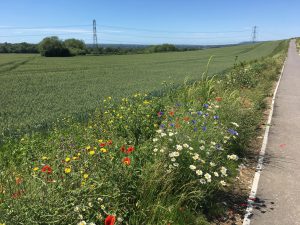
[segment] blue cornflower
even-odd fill
[[[206,112],[205,117],[208,117],[210,115],[207,113]]]
[[[216,120],[220,119],[219,118],[218,114],[217,116],[216,114],[213,118]]]
[[[238,132],[232,129],[228,129],[228,132],[232,134],[233,135],[238,136]]]
[[[196,124],[196,120],[192,120],[191,122],[192,124]]]
[[[204,113],[201,111],[199,111],[196,113],[200,116]]]
[[[207,104],[203,104],[204,109],[205,108],[208,108],[210,106]]]
[[[160,125],[161,128],[165,128],[165,125],[163,124]]]
[[[161,111],[160,111],[157,113],[158,117],[160,117],[165,113]]]
[[[173,123],[170,124],[171,127],[175,127],[175,124]]]
[[[207,127],[206,126],[202,126],[202,130],[205,132],[207,129]]]

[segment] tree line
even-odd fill
[[[136,47],[110,47],[112,46],[104,47],[95,47],[85,44],[84,41],[72,38],[70,39],[62,40],[55,36],[45,38],[38,44],[30,44],[25,42],[13,44],[7,43],[0,44],[0,53],[39,53],[43,56],[48,57],[64,57],[89,54],[98,55],[123,54],[141,54],[161,52],[186,51],[200,49],[198,48],[179,48],[174,45],[170,44],[154,45],[150,46]]]

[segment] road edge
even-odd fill
[[[281,73],[277,82],[277,84],[273,94],[271,106],[270,111],[268,118],[264,135],[263,141],[259,155],[258,162],[256,168],[256,170],[252,184],[251,190],[247,201],[247,206],[246,211],[243,222],[243,225],[250,225],[253,214],[252,212],[253,210],[253,205],[255,202],[258,186],[259,181],[261,172],[263,168],[263,164],[266,148],[268,141],[269,132],[273,114],[275,101],[279,85],[282,78],[285,66],[287,59],[287,57],[286,57],[283,64],[281,71]]]

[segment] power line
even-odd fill
[[[89,27],[92,25],[90,24],[84,24],[86,25],[80,24],[82,25],[67,25],[51,26],[43,26],[27,27],[17,27],[9,26],[5,27],[7,26],[3,26],[1,27],[0,25],[0,29],[5,30],[9,30],[22,29],[26,30],[26,29],[30,30],[31,29],[39,29],[56,28],[61,28],[78,27]]]
[[[165,30],[157,30],[153,29],[135,28],[129,27],[117,26],[103,25],[99,25],[100,27],[113,28],[128,30],[143,31],[149,32],[164,33],[189,33],[198,34],[202,33],[202,34],[206,33],[210,33],[214,34],[219,33],[234,33],[247,32],[250,30],[248,29],[239,30],[221,31],[183,31]]]
[[[82,34],[80,35],[87,34],[92,34],[92,32],[87,33],[77,32],[70,32],[66,33],[52,34],[31,34],[25,35],[27,34],[23,35],[8,35],[0,36],[1,37],[29,37],[33,36],[31,37],[38,36],[36,37],[43,36],[52,36],[67,35]]]
[[[185,31],[165,30],[159,30],[151,29],[137,28],[120,26],[102,25],[98,25],[98,27],[114,28],[126,30],[143,31],[147,32],[166,33],[182,33],[180,34],[186,33],[201,34],[210,33],[214,34],[221,33],[238,33],[250,31],[248,30],[250,29],[223,31]],[[41,29],[56,28],[60,28],[79,27],[89,27],[92,25],[90,24],[81,24],[77,25],[70,25],[50,26],[45,26],[25,27],[12,27],[14,26],[2,27],[0,25],[0,29],[4,30],[8,30],[25,29],[23,30],[29,29],[27,30],[34,29]]]

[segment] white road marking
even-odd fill
[[[254,177],[250,194],[247,203],[247,207],[245,215],[243,222],[243,225],[250,225],[252,214],[253,208],[253,204],[255,201],[256,196],[260,177],[261,171],[263,167],[263,162],[265,154],[266,146],[267,146],[268,138],[270,127],[271,122],[274,109],[274,105],[276,96],[278,89],[283,73],[286,61],[286,59],[283,64],[283,65],[280,76],[275,89],[273,95],[271,106],[271,108],[268,119],[261,149],[259,155],[258,163],[256,169],[256,171]]]

